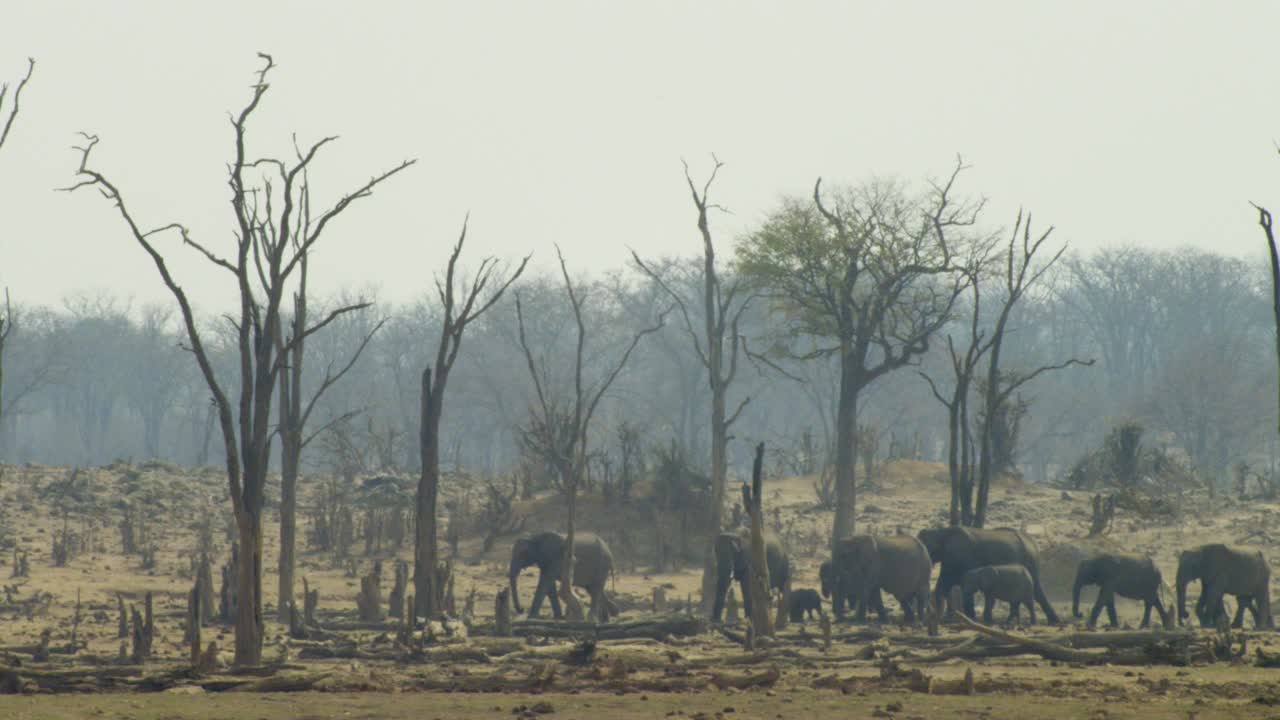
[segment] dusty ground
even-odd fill
[[[790,646],[750,657],[717,633],[657,642],[601,642],[589,669],[561,666],[569,642],[532,639],[518,652],[492,651],[477,664],[417,660],[299,659],[304,642],[291,641],[269,611],[266,656],[296,675],[327,674],[315,687],[329,692],[273,693],[212,693],[186,682],[163,692],[0,697],[0,717],[263,717],[645,717],[803,717],[807,714],[895,717],[1049,718],[1280,717],[1279,671],[1254,667],[1249,658],[1183,667],[1064,665],[1032,657],[923,663],[924,650],[903,646],[895,626],[868,651],[869,638],[842,627],[830,652],[820,650],[815,627],[788,630]],[[200,525],[210,526],[221,564],[227,553],[225,478],[220,472],[118,465],[81,472],[74,486],[67,486],[68,468],[7,467],[0,481],[0,525],[15,546],[29,553],[30,578],[11,578],[12,552],[0,553],[0,584],[9,589],[0,603],[0,662],[29,672],[106,668],[128,677],[113,685],[133,689],[148,676],[176,671],[186,656],[181,627]],[[1280,506],[1190,495],[1173,499],[1181,512],[1175,517],[1119,511],[1113,530],[1100,540],[1087,540],[1089,496],[1034,486],[1014,485],[993,490],[990,526],[1019,526],[1039,544],[1048,588],[1064,621],[1070,621],[1069,588],[1076,560],[1092,548],[1151,553],[1171,581],[1179,548],[1210,541],[1254,544],[1277,563],[1272,534],[1279,532]],[[899,461],[882,470],[876,490],[860,493],[858,527],[884,533],[914,531],[940,521],[946,493],[939,465]],[[614,591],[626,611],[621,621],[644,619],[653,586],[666,585],[668,599],[698,598],[698,572],[644,574],[652,527],[641,514],[619,523],[588,498],[583,525],[609,538],[624,568]],[[767,515],[791,548],[797,587],[815,587],[830,513],[815,512],[810,479],[798,478],[766,484]],[[462,542],[457,583],[459,601],[474,586],[478,623],[488,622],[494,592],[502,586],[510,537],[481,557],[478,537]],[[154,593],[158,627],[154,660],[139,668],[118,661],[116,597],[138,604],[146,590]],[[335,618],[351,613],[360,581],[331,556],[302,552],[299,575],[320,591],[321,612]],[[925,695],[880,678],[885,657],[944,683],[973,671],[977,695]],[[154,569],[142,570],[139,556],[122,556],[119,528],[125,500],[143,508],[158,551]],[[510,687],[553,666],[561,668],[542,693],[444,693],[425,690],[496,677]],[[773,668],[779,676],[759,688],[665,692],[673,681],[748,678]],[[88,538],[89,548],[62,568],[52,567],[52,536],[64,527]],[[393,634],[368,627],[343,634],[341,642],[390,655]],[[528,529],[556,529],[556,504],[544,499],[519,508],[530,515]],[[275,524],[268,526],[264,586],[269,603],[274,603]],[[81,649],[65,654],[77,592],[82,602]],[[1251,632],[1248,647],[1280,653],[1280,635]],[[46,629],[55,655],[46,663],[32,663],[31,652]],[[1138,603],[1120,600],[1121,621],[1135,628],[1140,616]],[[207,628],[204,636],[229,649],[230,629]],[[967,629],[944,628],[942,643],[969,638]],[[357,542],[355,569],[366,573],[372,561]],[[530,570],[520,584],[526,605],[534,583]],[[1067,629],[1035,628],[1024,633],[1047,638]],[[385,570],[383,592],[390,589],[390,570]]]

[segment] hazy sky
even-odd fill
[[[101,136],[95,163],[121,187],[139,222],[150,227],[180,220],[205,244],[227,248],[233,224],[225,181],[232,137],[227,114],[245,104],[261,50],[274,54],[278,67],[250,138],[259,154],[287,150],[292,131],[303,141],[340,134],[313,169],[317,194],[329,197],[408,157],[420,163],[351,210],[330,231],[313,266],[313,286],[322,290],[380,285],[385,299],[403,301],[427,289],[466,211],[472,211],[470,256],[534,254],[548,268],[558,241],[576,269],[618,267],[631,246],[648,255],[695,252],[697,238],[679,159],[704,172],[714,151],[726,164],[715,197],[734,213],[714,220],[725,245],[788,193],[807,193],[818,174],[837,182],[890,174],[912,179],[945,174],[959,151],[974,167],[963,188],[990,198],[989,225],[1007,225],[1022,204],[1079,250],[1128,241],[1151,246],[1194,245],[1264,256],[1250,199],[1280,205],[1280,102],[1274,46],[1280,3],[1270,2],[670,2],[68,2],[3,0],[0,4],[0,78],[18,79],[30,54],[38,64],[13,135],[0,154],[0,281],[22,302],[57,304],[68,294],[106,291],[142,302],[168,298],[155,271],[105,200],[93,192],[54,193],[73,180],[75,132],[85,129]],[[204,309],[233,297],[227,278],[169,240],[176,274]]]

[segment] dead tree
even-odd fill
[[[274,65],[270,56],[259,54],[263,61],[249,103],[233,118],[234,148],[229,174],[234,222],[234,254],[226,257],[195,239],[180,222],[145,231],[130,212],[118,187],[91,165],[91,153],[99,139],[86,133],[76,181],[68,190],[92,187],[111,200],[139,246],[146,252],[181,309],[190,350],[216,404],[223,441],[229,492],[243,556],[236,581],[235,665],[255,666],[261,663],[263,629],[261,589],[264,493],[276,421],[271,412],[277,381],[294,345],[360,305],[342,306],[331,311],[322,319],[299,332],[281,348],[274,340],[281,331],[281,305],[294,273],[334,219],[383,182],[414,164],[410,159],[374,177],[321,212],[311,224],[303,224],[300,212],[308,168],[322,148],[336,138],[326,137],[297,152],[295,161],[250,157],[245,142],[249,121],[269,88],[267,77]],[[189,301],[154,241],[158,234],[172,231],[218,269],[229,272],[238,285],[239,314],[233,321],[239,359],[237,384],[218,378]],[[238,403],[233,404],[224,387],[239,387]]]
[[[422,372],[419,437],[421,469],[416,497],[414,571],[415,616],[431,619],[441,616],[445,589],[436,583],[435,570],[439,562],[437,530],[437,506],[440,477],[439,461],[440,457],[439,436],[445,389],[467,327],[493,307],[524,270],[529,260],[527,255],[513,271],[504,278],[502,267],[493,257],[482,260],[468,284],[459,274],[458,262],[466,239],[468,221],[464,220],[461,232],[450,256],[443,281],[438,278],[436,282],[443,317],[434,370],[429,365]]]
[[[709,201],[709,191],[722,164],[713,154],[714,167],[700,190],[694,182],[685,163],[684,174],[697,214],[697,224],[703,247],[702,283],[704,317],[701,336],[695,329],[684,297],[633,251],[632,255],[637,265],[669,295],[678,307],[698,358],[707,371],[711,390],[711,477],[710,520],[707,526],[707,551],[704,555],[702,583],[702,613],[710,616],[716,581],[714,553],[711,549],[723,526],[722,513],[727,473],[727,445],[730,428],[749,402],[749,397],[743,398],[731,415],[727,413],[727,392],[737,373],[740,349],[745,341],[739,330],[740,319],[751,302],[737,278],[723,286],[718,271],[708,215],[709,209],[722,209]]]
[[[150,658],[154,636],[153,613],[152,593],[148,591],[145,596],[145,615],[139,613],[136,606],[131,608],[132,626],[132,649],[131,658],[134,663],[141,664]]]
[[[1110,530],[1113,522],[1116,508],[1116,495],[1104,496],[1100,494],[1095,494],[1092,499],[1092,514],[1088,537],[1094,537],[1102,535]]]
[[[944,395],[933,378],[923,372],[917,372],[927,382],[934,397],[946,408],[948,417],[948,453],[947,457],[950,486],[949,520],[951,526],[967,526],[972,523],[973,511],[974,469],[972,461],[973,442],[969,414],[970,392],[979,362],[990,347],[990,340],[985,338],[985,331],[979,328],[981,309],[981,289],[979,277],[984,259],[981,254],[975,254],[975,260],[961,271],[967,275],[972,298],[968,343],[961,354],[953,336],[948,333],[947,344],[954,384],[949,395]]]
[[[990,485],[995,469],[993,459],[995,452],[994,437],[995,423],[1014,392],[1043,373],[1078,365],[1092,366],[1093,361],[1072,358],[1060,363],[1041,366],[1026,372],[1014,373],[1000,371],[1000,361],[1009,319],[1014,308],[1032,286],[1050,269],[1066,250],[1065,244],[1045,263],[1035,267],[1035,256],[1054,230],[1052,226],[1033,241],[1031,237],[1031,215],[1027,215],[1025,221],[1020,210],[1008,245],[1005,264],[1003,305],[991,332],[986,379],[983,395],[983,413],[980,431],[976,506],[974,510],[973,525],[980,528],[985,524]],[[1056,617],[1049,617],[1050,622],[1056,622]]]
[[[617,378],[642,339],[664,327],[666,312],[659,317],[656,324],[635,333],[619,360],[594,383],[588,385],[584,379],[584,358],[587,335],[582,313],[582,297],[573,285],[563,255],[557,245],[557,255],[566,292],[576,325],[576,336],[571,403],[566,406],[561,398],[551,396],[548,391],[546,369],[539,370],[526,336],[524,317],[519,294],[515,297],[520,343],[534,387],[537,404],[531,411],[531,425],[525,434],[526,445],[537,450],[558,473],[567,498],[567,527],[563,568],[559,592],[569,620],[581,620],[583,616],[581,604],[572,592],[577,488],[585,470],[588,454],[588,433],[591,421],[600,401]]]
[[[1280,372],[1280,256],[1273,231],[1272,216],[1268,210],[1258,205],[1254,204],[1259,214],[1259,225],[1263,228],[1268,246],[1272,281],[1273,299],[1273,312],[1276,334],[1275,338],[1278,372]],[[1280,415],[1277,420],[1280,422]]]
[[[6,345],[14,326],[14,318],[8,290],[6,288],[4,314],[0,319],[0,417],[3,417],[3,362]],[[30,79],[34,70],[34,59],[28,58],[29,65],[27,73],[19,82],[14,91],[11,104],[8,110],[8,115],[0,132],[0,149],[4,146],[19,112],[21,93]],[[6,83],[0,86],[0,114],[4,111],[5,100],[10,86]]]
[[[285,623],[289,622],[289,608],[293,605],[296,540],[297,484],[302,452],[317,436],[358,414],[359,410],[351,410],[340,414],[309,433],[306,427],[321,397],[356,364],[372,338],[386,321],[381,320],[366,334],[341,368],[326,367],[324,376],[309,398],[304,402],[303,370],[306,358],[305,348],[308,333],[307,258],[304,252],[298,266],[298,284],[293,296],[293,315],[288,324],[288,337],[283,332],[284,323],[277,325],[276,341],[278,358],[286,365],[279,376],[279,422],[281,445],[281,467],[278,585],[278,620]],[[293,234],[294,252],[298,252],[301,239],[309,236],[311,229],[311,208],[309,191],[304,180],[301,188],[299,212],[300,232]],[[369,303],[358,303],[350,308],[367,308]]]
[[[764,538],[765,523],[762,505],[762,483],[764,443],[760,442],[757,446],[754,460],[751,485],[744,484],[742,488],[743,504],[748,513],[750,529],[750,592],[753,599],[748,619],[753,639],[774,635],[770,615],[769,571]]]

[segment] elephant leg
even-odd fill
[[[990,593],[984,591],[984,604],[983,621],[987,624],[992,624],[992,613],[995,602],[994,596]],[[972,595],[966,600],[966,604],[972,611]],[[970,612],[971,617],[974,613]]]
[[[864,583],[859,586],[856,596],[856,603],[857,605],[855,617],[855,621],[860,624],[867,622],[867,613],[868,605],[871,601],[871,594]]]
[[[1201,619],[1202,626],[1207,627],[1212,627],[1216,625],[1220,617],[1225,615],[1223,604],[1223,591],[1216,583],[1212,583],[1206,586],[1204,597],[1204,614]]]
[[[1016,627],[1020,619],[1020,601],[1016,600],[1010,601],[1010,612],[1005,624]]]
[[[1242,628],[1246,609],[1247,607],[1254,619],[1255,627],[1260,627],[1259,613],[1253,602],[1252,596],[1245,596],[1237,595],[1237,608],[1235,616],[1232,623],[1232,628]]]
[[[946,573],[944,568],[944,572],[940,573],[934,592],[935,601],[939,609],[947,608],[947,614],[951,615],[957,612],[958,609],[950,606],[950,592],[951,588],[958,584],[956,578],[951,575]]]
[[[885,623],[889,622],[889,613],[883,601],[882,591],[877,587],[871,595],[872,609],[875,610],[881,623]]]
[[[1059,624],[1059,619],[1044,591],[1037,571],[1033,573],[1034,591],[1034,599],[1041,607],[1045,616],[1045,622],[1049,624]]]
[[[915,624],[916,614],[913,606],[914,597],[911,593],[906,595],[896,596],[903,612],[903,624]]]
[[[1097,621],[1105,605],[1105,590],[1100,588],[1098,595],[1092,608],[1088,620],[1087,627],[1092,628],[1096,627]]]
[[[547,593],[547,578],[546,574],[540,572],[533,596],[528,609],[528,617],[532,619],[537,617],[540,611],[542,603]]]
[[[976,617],[976,613],[974,601],[974,597],[977,593],[963,593],[963,609],[966,615],[971,618]],[[987,622],[990,622],[990,616],[988,610],[984,616]],[[984,599],[989,594],[984,590]]]
[[[1158,595],[1156,595],[1151,601],[1152,606],[1154,607],[1159,615],[1162,627],[1168,629],[1172,628],[1170,613],[1164,606]]]
[[[1144,611],[1143,618],[1140,625],[1140,629],[1146,629],[1149,627],[1151,614],[1154,606],[1150,599],[1146,599],[1144,602]]]
[[[1106,603],[1106,609],[1108,616],[1109,623],[1112,628],[1119,627],[1118,617],[1115,605],[1115,595],[1114,591],[1109,591]]]
[[[752,610],[752,600],[749,588],[749,581],[745,578],[739,578],[739,586],[742,598],[742,605],[745,616],[750,619]]]
[[[558,583],[556,579],[552,577],[549,581],[545,592],[552,609],[553,617],[558,620],[563,618],[563,614],[559,598]]]

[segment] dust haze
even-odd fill
[[[1272,3],[650,3],[219,3],[11,2],[1,8],[0,206],[0,694],[26,694],[19,712],[170,717],[175,713],[399,717],[407,713],[720,718],[731,712],[939,716],[969,711],[1018,718],[1029,694],[1050,718],[1102,712],[1104,699],[1142,717],[1266,717],[1280,655],[1270,603],[1280,526],[1280,446],[1277,434],[1280,280],[1271,216],[1280,177],[1269,31],[1280,14]],[[289,709],[244,704],[275,691],[297,693]]]

